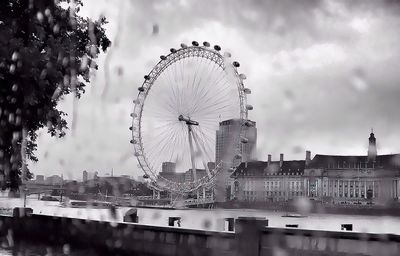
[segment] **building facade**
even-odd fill
[[[82,178],[83,182],[86,182],[93,179],[94,180],[98,179],[98,173],[97,171],[93,172],[89,172],[85,170],[85,171],[82,172]]]
[[[183,172],[175,172],[175,163],[169,162],[165,162],[163,163],[162,164],[162,171],[158,174],[158,178],[162,183],[164,179],[174,182],[179,183],[195,182],[194,181],[194,174],[192,169],[187,170],[189,171]],[[211,190],[207,189],[208,190],[202,189],[202,191],[198,191],[197,195],[195,195],[199,198],[204,197],[211,196],[212,192]],[[199,179],[203,178],[207,175],[207,171],[204,169],[196,169],[196,178]],[[215,163],[213,162],[208,162],[206,166],[210,169],[214,169],[215,167]],[[172,195],[168,195],[166,196],[170,196]]]
[[[165,173],[175,173],[176,171],[176,163],[172,162],[163,162],[162,165],[162,172]]]
[[[242,163],[239,166],[232,175],[234,179],[234,190],[233,194],[235,199],[241,201],[263,201],[267,202],[286,201],[297,197],[304,196],[306,191],[303,176],[305,168],[305,160],[284,161],[284,157],[281,153],[279,161],[271,161],[271,155],[268,156],[268,161],[254,161]]]
[[[45,179],[44,175],[36,175],[36,178],[35,183],[40,184],[44,184],[45,180]]]
[[[311,160],[311,152],[307,151],[305,160],[295,161],[283,161],[283,154],[279,162],[272,162],[270,155],[268,163],[260,161],[254,162],[242,163],[232,176],[235,180],[235,197],[240,201],[286,201],[299,196],[307,197],[312,199],[331,203],[344,204],[364,204],[368,203],[379,204],[385,204],[398,200],[400,192],[400,154],[378,155],[376,148],[376,138],[372,132],[369,138],[369,146],[367,154],[362,156],[323,155],[317,154]]]
[[[218,175],[215,189],[216,201],[225,201],[231,199],[233,184],[233,180],[231,177],[230,167],[237,166],[242,162],[252,161],[256,159],[256,151],[257,133],[256,122],[248,120],[247,125],[243,125],[239,119],[229,119],[219,123],[219,130],[216,131],[216,157],[215,155],[216,164],[223,163],[223,167]],[[243,133],[243,137],[239,137],[242,129],[244,129]]]

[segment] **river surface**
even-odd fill
[[[353,232],[381,233],[387,233],[400,234],[400,217],[382,216],[349,215],[317,214],[310,214],[304,218],[295,218],[281,217],[287,213],[264,210],[240,209],[188,209],[178,210],[160,209],[138,208],[139,223],[145,225],[168,226],[168,217],[181,217],[181,228],[209,230],[220,231],[224,229],[224,225],[220,219],[231,217],[236,218],[240,216],[255,217],[264,217],[268,219],[270,227],[284,227],[288,224],[297,224],[299,228],[304,229],[323,230],[340,231],[341,224],[353,224]],[[38,214],[96,220],[115,222],[122,222],[124,214],[132,207],[118,207],[114,216],[109,209],[77,208],[68,208],[60,207],[60,202],[48,202],[37,200],[37,197],[28,197],[26,201],[26,207],[32,208],[34,214]],[[51,248],[45,246],[35,245],[29,244],[16,244],[11,248],[4,248],[0,247],[0,255],[62,255],[85,256],[96,255],[88,251],[80,249],[76,250],[66,247]],[[4,210],[24,206],[24,200],[19,198],[12,198],[0,197],[0,214],[8,213]]]
[[[186,209],[178,210],[160,209],[138,208],[139,223],[145,225],[168,226],[168,217],[181,217],[181,228],[212,230],[219,231],[224,228],[221,219],[231,217],[236,218],[240,216],[259,217],[264,217],[268,219],[270,227],[284,227],[288,224],[297,224],[299,229],[306,229],[340,231],[342,224],[353,224],[353,231],[357,232],[378,233],[387,233],[400,234],[400,217],[382,216],[349,215],[325,214],[310,214],[305,218],[295,218],[281,217],[287,213],[264,210],[240,209]],[[61,208],[59,202],[47,202],[37,200],[37,197],[32,197],[27,199],[26,206],[33,209],[34,214],[39,214],[105,221],[118,222],[122,222],[124,214],[132,207],[118,207],[114,217],[110,210],[106,209],[78,208]],[[0,209],[5,208],[22,207],[24,203],[23,199],[15,198],[0,198]]]

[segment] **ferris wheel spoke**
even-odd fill
[[[209,61],[207,64],[206,62],[205,68],[204,66],[201,72],[200,78],[193,91],[194,95],[193,94],[195,101],[197,98],[200,85],[201,84],[205,85],[204,84],[203,82],[202,84],[203,78],[202,80],[205,71],[208,75],[210,74],[209,69],[210,65],[212,68],[212,64],[211,66]],[[200,88],[204,88],[204,86],[203,86]],[[215,64],[214,61],[213,64]]]
[[[209,142],[205,144],[207,145],[209,151],[212,152],[213,152],[212,145],[214,145],[216,141],[210,137],[204,132],[202,131],[201,127],[199,127],[200,133],[203,138],[203,141],[207,141]],[[210,157],[210,159],[214,159],[212,158]]]
[[[215,97],[219,95],[219,93],[226,89],[224,86],[225,86],[225,83],[223,87],[216,90],[212,90],[212,88],[210,88],[211,89],[205,91],[199,98],[198,102],[204,104],[208,102],[213,97]],[[217,87],[219,83],[215,85],[215,89],[216,88],[219,88]],[[214,87],[213,84],[210,84],[210,87],[213,87]]]
[[[166,99],[163,97],[167,97],[169,96],[165,96],[158,99],[158,100],[153,103],[154,102],[148,102],[153,104],[153,109],[148,111],[149,112],[160,112],[163,116],[166,112],[168,114],[177,113],[177,107],[173,105],[172,101],[170,99]]]
[[[201,89],[201,91],[197,92],[196,93],[196,99],[197,99],[196,103],[202,102],[201,101],[202,96],[201,98],[201,96],[199,98],[199,95],[202,95],[204,94],[204,92],[210,91],[211,85],[210,87],[211,83],[209,82],[212,76],[210,76],[210,73],[212,73],[213,72],[209,72],[208,71],[209,75],[207,78],[207,79],[203,85]],[[211,70],[214,71],[216,66],[215,62]]]
[[[212,98],[210,98],[204,101],[202,106],[200,109],[200,107],[198,108],[196,113],[199,114],[208,109],[219,105],[231,103],[231,105],[235,105],[235,101],[234,101],[228,97],[229,95],[229,91],[222,94],[218,95]]]
[[[167,68],[166,68],[164,73],[165,75],[165,81],[167,84],[168,85],[164,87],[166,88],[170,88],[172,93],[173,94],[169,93],[167,101],[175,103],[175,110],[179,112],[181,108],[181,99],[179,94],[178,93],[178,85],[175,79],[174,78],[175,76],[171,74],[171,68],[169,67]],[[168,94],[169,91],[167,91]]]
[[[202,132],[201,131],[200,127],[198,127],[199,132],[194,132],[195,138],[196,136],[197,143],[200,147],[201,151],[204,152],[206,158],[211,162],[212,158],[209,154],[209,153],[208,149],[207,151],[204,145],[205,141],[203,137],[202,139],[200,136]]]
[[[229,108],[231,105],[231,103],[229,102],[221,106],[221,104],[220,103],[212,105],[206,108],[202,109],[202,111],[200,113],[203,115],[213,114],[217,113],[220,114],[226,111],[224,110]],[[225,111],[222,111],[223,110]]]
[[[161,140],[165,140],[167,136],[169,136],[176,132],[176,129],[172,129],[172,127],[165,126],[156,130],[154,129],[150,129],[150,131],[155,130],[152,132],[146,133],[144,139],[150,143],[155,143],[156,145],[160,143]],[[155,139],[150,139],[153,138]]]
[[[152,156],[157,156],[157,159],[159,159],[159,155],[168,144],[168,143],[176,134],[176,130],[175,133],[170,135],[171,136],[166,136],[163,140],[153,146],[153,147],[149,152],[149,159],[152,159]],[[158,161],[152,165],[157,165],[158,167]],[[157,150],[156,146],[160,147]]]
[[[165,75],[168,81],[169,85],[167,88],[171,88],[171,93],[170,91],[167,95],[167,101],[170,102],[174,102],[175,104],[175,111],[179,112],[181,108],[181,101],[180,97],[178,93],[178,89],[176,83],[173,83],[171,80],[168,69],[166,71],[166,75]]]
[[[206,152],[199,142],[196,134],[194,131],[193,129],[192,132],[192,136],[195,143],[198,149],[198,152],[201,154],[203,150],[204,154],[206,154]],[[209,177],[210,176],[210,172],[206,162],[205,163],[205,159],[200,156],[201,160],[206,171],[206,173]]]
[[[172,139],[170,148],[168,148],[167,152],[171,152],[170,153],[169,161],[171,162],[173,158],[175,150],[174,152],[174,148],[178,145],[178,139],[181,137],[177,136],[174,136],[173,141]]]
[[[148,142],[148,147],[145,149],[149,152],[148,155],[149,159],[150,158],[154,155],[152,154],[158,153],[157,147],[158,149],[160,146],[160,144],[164,143],[164,142],[169,140],[173,135],[172,133],[169,133],[163,137],[158,136],[154,141],[150,142]]]

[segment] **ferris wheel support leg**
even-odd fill
[[[190,125],[188,125],[188,136],[190,149],[191,161],[192,165],[192,169],[194,181],[198,180],[197,179],[197,175],[195,165],[195,159],[193,146],[192,135],[192,129]]]
[[[203,195],[203,199],[207,198],[206,197],[206,189],[203,185],[202,189]]]

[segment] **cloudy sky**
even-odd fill
[[[143,80],[143,75],[148,73],[158,61],[160,55],[167,54],[170,48],[195,40],[219,45],[241,63],[240,72],[247,74],[245,85],[253,90],[248,101],[255,107],[249,117],[257,122],[258,134],[257,150],[259,159],[264,161],[270,153],[276,160],[282,152],[286,159],[304,159],[305,150],[311,150],[313,154],[367,154],[367,139],[372,127],[377,138],[379,153],[400,153],[400,71],[400,4],[395,1],[315,1],[311,0],[281,1],[243,1],[239,0],[213,1],[165,0],[161,1],[139,0],[125,1],[85,0],[81,15],[97,19],[101,14],[108,18],[107,33],[114,45],[106,55],[102,55],[99,60],[100,69],[95,75],[87,92],[76,105],[77,113],[73,130],[71,122],[66,137],[62,139],[51,138],[44,130],[40,132],[38,152],[39,162],[30,166],[33,172],[47,175],[64,173],[64,177],[80,179],[83,170],[93,171],[97,169],[102,176],[114,169],[114,174],[141,175],[130,142],[130,121],[129,114],[132,110],[132,103]],[[59,107],[68,112],[70,123],[73,110],[72,98],[66,97]],[[108,80],[104,70],[109,70]]]

